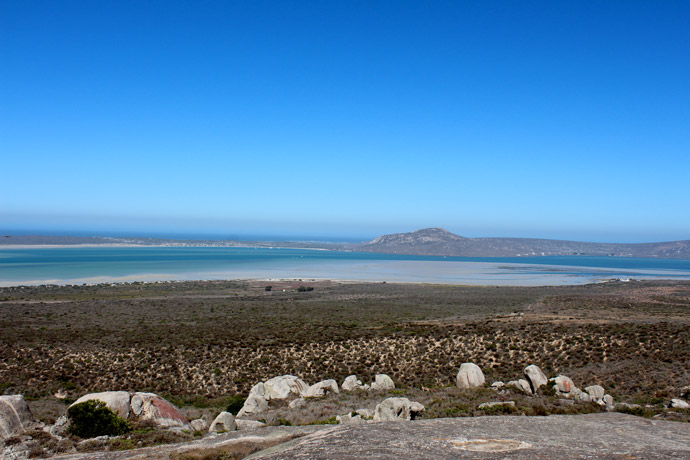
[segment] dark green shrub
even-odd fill
[[[124,434],[132,430],[130,423],[120,417],[114,412],[106,406],[104,402],[95,400],[91,400],[72,406],[68,410],[68,416],[71,422],[69,432],[75,435],[84,438],[90,438],[105,435],[111,436]]]
[[[540,394],[546,396],[556,396],[556,389],[551,385],[547,384],[539,387],[538,392]]]
[[[519,409],[513,405],[507,404],[498,404],[480,409],[487,415],[508,415],[513,414],[519,412]]]
[[[244,404],[246,400],[246,398],[240,395],[236,395],[229,397],[228,405],[226,411],[232,413],[230,414],[236,415],[240,411]]]
[[[272,291],[272,286],[270,285],[266,286],[265,287],[265,291],[269,292]]]
[[[314,287],[308,286],[310,287],[300,286],[299,286],[297,290],[299,292],[309,292],[314,290]]]
[[[280,417],[276,419],[276,424],[282,426],[293,426],[292,422],[284,418]]]
[[[623,413],[640,417],[650,418],[659,413],[651,408],[649,408],[636,406],[630,407],[623,406],[619,406],[615,408],[617,412]]]

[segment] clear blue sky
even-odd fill
[[[513,236],[623,242],[690,239],[690,2],[684,1],[403,2],[349,1],[1,1],[0,10],[0,230],[73,231],[98,233],[139,232],[345,236],[358,238],[439,225],[463,236]]]

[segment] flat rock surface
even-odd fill
[[[295,427],[283,426],[276,426],[243,431],[234,431],[221,434],[208,436],[195,441],[122,451],[87,452],[55,456],[50,458],[65,460],[170,460],[170,454],[224,447],[229,447],[236,443],[249,442],[259,444],[264,444],[289,441],[296,436],[302,436],[324,428],[321,426],[299,426]]]
[[[354,425],[288,427],[270,427],[247,431],[231,432],[192,442],[117,452],[96,452],[66,455],[55,457],[65,460],[104,460],[169,459],[171,454],[200,449],[210,449],[248,441],[260,444],[288,441],[247,457],[254,460],[303,459],[317,460],[364,459],[398,460],[406,458],[437,460],[452,459],[521,460],[560,459],[649,460],[690,458],[690,423],[651,420],[618,413],[602,413],[597,414],[540,417],[504,416],[424,420],[404,422],[385,422]]]
[[[341,426],[315,433],[266,450],[247,457],[253,459],[327,459],[331,460],[350,459],[396,459],[407,458],[436,460],[451,459],[531,460],[536,459],[608,459],[624,460],[690,459],[690,424],[685,423],[650,420],[618,413],[605,413],[569,416],[530,417],[508,416],[442,419]]]

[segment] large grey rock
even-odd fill
[[[265,387],[263,382],[259,382],[251,388],[249,395],[255,395],[260,397],[266,400],[265,396],[266,392],[265,391]]]
[[[308,404],[304,398],[296,398],[287,405],[291,409],[295,409],[303,407],[304,407]]]
[[[357,425],[337,425],[299,439],[253,455],[252,460],[305,459],[316,460],[344,460],[363,459],[394,460],[412,458],[419,460],[493,459],[497,460],[578,459],[610,460],[628,458],[651,460],[673,460],[690,458],[690,433],[686,424],[667,421],[655,421],[613,412],[582,415],[561,415],[542,417],[517,417],[511,416],[451,418],[447,419],[419,420],[412,423],[369,423]]]
[[[104,402],[107,407],[117,413],[121,417],[126,419],[129,418],[130,412],[130,393],[123,391],[108,391],[106,392],[90,393],[83,396],[76,400],[70,407],[90,400],[96,400]]]
[[[276,399],[279,400],[288,398],[292,394],[298,396],[304,396],[309,386],[303,381],[295,376],[287,375],[275,377],[270,379],[263,384],[265,392],[264,396],[266,400]]]
[[[527,379],[531,387],[532,393],[536,394],[538,390],[542,385],[546,385],[548,381],[544,373],[538,366],[534,365],[530,365],[525,368],[523,372]]]
[[[309,387],[305,393],[305,397],[323,397],[331,393],[335,394],[339,394],[339,389],[336,381],[332,379],[328,379],[317,383]]]
[[[602,400],[605,394],[605,390],[602,386],[598,385],[593,385],[585,388],[584,391],[590,396],[593,401],[598,401]]]
[[[671,408],[682,409],[690,409],[690,404],[687,402],[683,400],[678,398],[675,398],[671,400],[670,406]]]
[[[139,419],[152,421],[156,426],[161,428],[182,427],[189,427],[188,419],[172,404],[163,398],[153,393],[136,392],[131,399],[131,407],[132,411]]]
[[[267,426],[266,424],[258,421],[252,420],[235,419],[236,426],[237,430],[247,430],[259,428]]]
[[[575,397],[582,392],[577,388],[573,382],[569,377],[562,375],[558,375],[558,376],[549,380],[549,381],[553,383],[556,390],[557,394],[566,397]]]
[[[498,391],[502,390],[505,386],[504,382],[500,381],[496,381],[491,384],[491,388],[492,388]]]
[[[412,420],[419,417],[424,411],[424,406],[417,402],[412,402],[408,399],[395,397],[386,399],[376,406],[373,419],[375,422],[386,421]]]
[[[191,428],[195,431],[202,432],[207,430],[209,426],[208,421],[202,418],[198,419],[192,420],[190,423]]]
[[[482,386],[485,382],[485,378],[483,373],[477,365],[473,363],[463,363],[460,367],[459,371],[456,377],[456,383],[457,387],[465,389],[469,388]]]
[[[232,431],[236,429],[236,424],[234,416],[230,412],[223,411],[216,417],[209,428],[209,432],[219,432]]]
[[[39,424],[31,412],[22,395],[5,395],[0,397],[0,439],[6,439],[13,436],[19,435],[30,429],[36,428]]]
[[[532,390],[530,385],[528,381],[524,379],[519,379],[516,381],[509,381],[506,385],[507,387],[516,389],[526,394],[530,395],[532,394]]]
[[[363,385],[361,380],[360,380],[354,375],[349,375],[344,381],[341,386],[342,390],[348,392],[353,391],[358,389],[365,390],[369,389],[369,385]]]
[[[370,386],[370,390],[390,390],[395,388],[394,382],[392,380],[388,375],[384,374],[375,374],[375,380]]]
[[[593,399],[587,392],[581,392],[575,396],[576,401],[589,402],[593,401]]]
[[[602,399],[603,403],[604,402],[606,410],[610,411],[614,410],[615,406],[614,401],[612,396],[606,393]]]
[[[336,416],[336,421],[340,424],[346,424],[344,425],[353,424],[361,424],[367,422],[358,414],[353,415],[351,412],[347,414],[341,415]]]
[[[237,418],[254,415],[260,414],[266,412],[268,409],[268,404],[264,396],[254,393],[250,393],[243,406],[237,415]]]

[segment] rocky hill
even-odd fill
[[[579,255],[602,256],[662,258],[690,259],[690,240],[654,243],[632,244],[596,243],[542,239],[520,238],[467,238],[456,235],[442,228],[429,228],[412,232],[384,235],[357,247],[356,251],[399,254],[447,256],[486,257],[506,257],[560,255]]]

